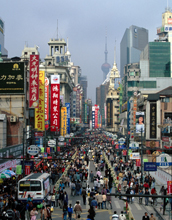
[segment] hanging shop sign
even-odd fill
[[[164,154],[162,154],[156,158],[156,162],[157,166],[159,166],[161,168],[169,168],[167,167],[172,166],[172,157],[170,155],[166,154],[162,153]]]
[[[46,76],[45,78],[45,128],[48,129],[49,125],[49,80]]]

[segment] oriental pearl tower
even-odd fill
[[[106,35],[105,42],[105,53],[104,51],[105,55],[105,62],[106,63],[102,64],[101,69],[103,72],[103,82],[106,78],[107,73],[108,75],[109,70],[111,67],[109,63],[107,63],[107,53],[108,55],[107,46],[107,37]]]

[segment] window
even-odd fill
[[[32,52],[32,55],[35,55],[35,52]]]
[[[27,55],[29,53],[25,52],[24,51],[24,55]]]
[[[133,70],[131,73],[130,71],[130,76],[135,76],[135,74]]]
[[[29,181],[25,180],[27,181],[21,181],[19,186],[19,190],[22,191],[41,191],[41,182],[39,181],[32,181],[34,180]]]

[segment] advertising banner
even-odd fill
[[[30,173],[30,166],[26,165],[25,168],[25,175],[29,175]]]
[[[24,62],[10,62],[6,63],[0,63],[0,94],[13,94],[11,95],[18,94],[24,94]]]
[[[45,110],[44,112],[45,106],[45,84],[44,86],[45,78],[45,72],[43,71],[39,71],[39,108],[35,109],[35,129],[36,129],[40,131],[44,131],[45,129]]]
[[[61,110],[61,136],[65,136],[67,132],[67,108],[66,107],[62,107]]]
[[[29,85],[29,108],[38,108],[39,104],[39,55],[30,55],[30,68]]]
[[[108,98],[107,101],[107,125],[108,127],[112,126],[113,122],[112,116],[113,114],[112,110],[113,112],[112,106],[113,106],[111,98]]]
[[[46,76],[45,79],[45,125],[46,131],[48,129],[49,125],[49,80]]]
[[[168,194],[172,194],[172,181],[167,181],[167,192]]]
[[[92,128],[96,127],[95,126],[95,107],[93,105],[92,110]]]
[[[157,171],[157,167],[156,163],[150,162],[144,162],[144,171]]]
[[[60,76],[58,75],[51,75],[51,118],[50,123],[51,129],[49,130],[54,131],[55,131],[59,132],[60,130]]]
[[[144,112],[136,112],[136,133],[141,133],[141,130],[143,134],[144,132]]]
[[[70,103],[65,103],[65,105],[67,109],[67,134],[70,134]]]
[[[130,152],[130,159],[134,160],[135,159],[140,159],[140,153],[136,153],[132,152],[131,154]]]
[[[85,103],[84,106],[84,123],[87,124],[87,103]]]
[[[139,167],[141,166],[141,162],[140,159],[136,159],[136,166]]]
[[[16,168],[16,174],[21,175],[22,173],[22,165],[17,165]]]

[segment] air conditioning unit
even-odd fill
[[[15,116],[10,116],[10,122],[16,122],[17,121],[17,117]]]

